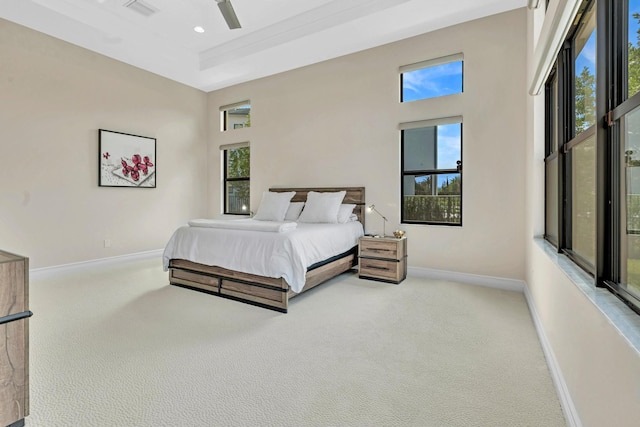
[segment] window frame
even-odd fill
[[[545,164],[552,159],[554,154],[550,152],[555,131],[557,136],[557,144],[558,210],[557,214],[558,232],[557,241],[549,237],[545,220],[545,239],[591,275],[595,274],[598,255],[597,232],[598,187],[597,166],[594,177],[596,188],[596,224],[593,231],[596,242],[596,254],[593,262],[584,258],[578,253],[573,250],[573,191],[572,173],[574,149],[595,135],[597,147],[597,119],[598,115],[596,111],[596,123],[576,135],[575,130],[575,91],[574,40],[583,25],[584,12],[591,8],[596,0],[587,0],[582,4],[578,16],[582,18],[574,23],[556,59],[556,63],[545,84]],[[550,125],[552,115],[550,97],[553,80],[557,78],[557,129],[552,129]],[[597,91],[601,84],[597,80],[600,76],[597,60],[596,65],[596,109],[597,109]],[[596,37],[600,37],[598,30],[600,22],[596,19]],[[550,205],[545,199],[545,218]],[[601,44],[596,40],[596,49]],[[547,173],[545,168],[545,183],[547,178]]]
[[[225,132],[250,127],[251,102],[249,99],[244,101],[238,102],[231,104],[226,105],[219,107],[220,115],[220,131]],[[228,117],[230,113],[228,112],[241,108],[239,107],[249,106],[249,111],[247,117],[248,122],[243,123],[241,127],[236,127],[237,123],[232,127],[228,127],[229,123]]]
[[[463,223],[463,132],[464,127],[462,116],[449,117],[412,122],[401,123],[399,126],[400,134],[400,157],[401,161],[400,168],[400,195],[401,199],[400,208],[400,224],[435,225],[462,227]],[[460,193],[459,214],[460,218],[459,222],[426,221],[414,220],[407,220],[405,217],[405,205],[404,201],[405,195],[405,176],[426,175],[436,176],[447,174],[459,174],[460,178]],[[457,168],[405,170],[405,165],[404,158],[405,150],[404,131],[406,130],[433,127],[437,127],[441,125],[448,125],[451,124],[460,124],[460,158],[457,163]],[[436,138],[436,150],[438,143]]]
[[[400,91],[400,103],[408,103],[410,102],[426,100],[464,93],[464,56],[462,53],[458,53],[406,65],[399,67],[399,71],[400,83],[399,87]],[[449,93],[449,94],[414,99],[406,101],[404,99],[404,74],[409,72],[416,71],[439,66],[453,63],[456,62],[461,62],[461,73],[460,92]]]
[[[229,150],[244,148],[248,148],[250,154],[250,145],[247,141],[246,143],[230,144],[221,146],[220,149],[222,153],[222,161],[223,177],[222,181],[223,191],[223,214],[228,215],[232,215],[251,216],[250,199],[248,204],[246,206],[246,212],[234,212],[230,211],[229,205],[228,183],[235,182],[248,182],[250,187],[250,178],[251,174],[249,170],[249,176],[243,177],[228,177],[228,154]]]
[[[621,268],[622,255],[620,234],[623,226],[619,219],[623,207],[620,198],[621,189],[618,179],[624,166],[619,160],[621,156],[620,134],[624,131],[620,122],[628,114],[640,106],[640,91],[628,96],[628,39],[624,36],[628,30],[628,1],[614,1],[603,7],[602,15],[608,14],[612,18],[608,25],[608,32],[612,40],[606,52],[607,56],[601,68],[607,72],[607,79],[603,81],[603,86],[612,87],[611,91],[602,95],[608,96],[610,109],[603,105],[602,110],[603,123],[602,127],[603,141],[601,152],[597,153],[602,157],[602,168],[610,172],[602,175],[602,204],[610,203],[611,208],[604,211],[601,227],[602,241],[601,265],[597,277],[597,284],[610,290],[636,312],[640,314],[640,296],[627,291],[621,282]]]

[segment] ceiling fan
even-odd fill
[[[230,0],[214,0],[216,1],[221,12],[230,30],[231,29],[236,29],[241,28],[241,26],[232,5]]]

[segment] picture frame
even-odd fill
[[[156,152],[156,139],[154,138],[101,129],[99,129],[99,187],[108,187],[155,188],[157,171]]]

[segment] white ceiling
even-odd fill
[[[157,10],[156,14],[146,17],[124,6],[129,0],[0,0],[0,17],[168,78],[205,91],[210,91],[373,47],[470,20],[525,6],[527,0],[230,0],[243,28],[232,30],[228,28],[214,0],[143,0]],[[192,29],[199,25],[206,29],[200,35]]]

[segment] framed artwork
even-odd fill
[[[156,188],[156,139],[154,138],[133,135],[101,129],[99,129],[99,186],[106,187],[119,187]]]

